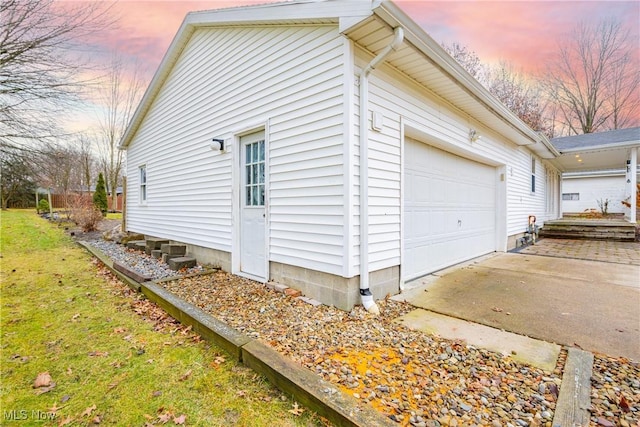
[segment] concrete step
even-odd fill
[[[170,269],[177,271],[183,268],[190,268],[196,266],[196,259],[192,257],[182,256],[184,257],[177,257],[169,259],[168,264]]]
[[[161,255],[161,259],[164,263],[168,264],[170,259],[176,258],[183,257],[183,255],[174,255],[162,253]]]
[[[169,244],[162,244],[161,247],[161,252],[165,254],[176,255],[180,255],[184,256],[186,253],[187,248],[186,245],[182,244],[173,244],[167,243]]]
[[[151,256],[155,258],[160,260],[162,257],[162,251],[160,250],[152,250],[151,252]]]
[[[621,241],[634,241],[636,234],[636,225],[620,221],[596,221],[574,220],[559,220],[555,221],[546,222],[540,232],[541,237],[552,238],[575,239],[612,240]]]
[[[162,243],[163,244],[169,244],[171,240],[156,238],[147,238],[145,239],[146,243],[146,247],[149,248],[149,251],[154,250],[161,250]]]
[[[140,250],[139,244],[140,245],[144,245],[146,246],[145,240],[133,240],[126,243],[126,247],[129,249]]]
[[[623,241],[635,241],[635,228],[629,230],[619,229],[614,229],[594,228],[590,229],[578,228],[572,227],[574,228],[546,227],[546,226],[540,231],[540,236],[545,238],[582,239],[610,240]]]

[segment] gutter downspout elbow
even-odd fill
[[[379,309],[369,288],[369,267],[368,240],[369,210],[368,201],[369,195],[368,180],[369,174],[368,159],[368,78],[370,73],[393,51],[397,50],[404,40],[404,30],[398,26],[394,31],[394,40],[380,52],[361,72],[359,78],[360,124],[359,122],[360,134],[359,142],[360,146],[360,177],[359,181],[360,189],[360,249],[360,294],[363,307],[370,313],[379,314]]]

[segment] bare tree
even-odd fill
[[[613,20],[604,20],[596,25],[579,24],[565,41],[561,43],[556,60],[551,62],[543,81],[547,95],[558,108],[559,126],[568,129],[571,134],[593,133],[599,130],[614,129],[625,126],[637,125],[637,112],[640,101],[638,90],[640,79],[640,68],[630,54],[635,48],[629,37],[629,31],[624,28],[620,22]]]
[[[103,106],[103,112],[99,119],[100,132],[98,144],[100,155],[100,167],[104,172],[108,192],[112,194],[112,203],[111,210],[116,210],[117,204],[116,190],[121,178],[124,159],[124,152],[118,148],[121,139],[140,99],[144,86],[137,64],[127,68],[120,58],[114,57],[111,68],[106,81],[99,89],[99,96]]]
[[[38,181],[44,186],[52,189],[58,194],[63,196],[65,208],[70,208],[72,194],[80,190],[82,181],[81,159],[80,151],[75,147],[71,145],[53,144],[47,144],[46,147],[39,149],[39,153],[33,157],[37,166],[38,176]]]
[[[35,183],[32,163],[24,161],[21,157],[11,152],[4,152],[0,151],[0,192],[1,206],[2,210],[6,210],[10,204],[21,201],[23,205],[29,205],[33,198],[34,191],[36,187]]]
[[[529,126],[533,129],[551,136],[553,126],[545,119],[544,113],[544,107],[541,101],[540,89],[534,80],[515,70],[513,65],[506,62],[501,62],[498,66],[490,68],[487,74],[486,86],[489,91]]]
[[[454,42],[452,45],[442,45],[445,50],[470,74],[481,83],[484,84],[487,71],[487,66],[483,64],[475,52],[470,50],[467,47]]]
[[[464,46],[455,43],[451,46],[443,45],[444,49],[470,74],[484,86],[493,95],[528,125],[533,129],[551,136],[553,128],[543,114],[545,107],[541,104],[540,89],[535,81],[522,73],[515,70],[514,66],[504,61],[493,67],[483,64],[477,54]]]
[[[52,0],[1,0],[0,8],[0,150],[32,150],[34,143],[63,134],[58,123],[60,115],[77,97],[85,83],[78,80],[83,65],[74,47],[74,40],[103,29],[111,23],[106,14],[107,10],[101,2],[56,2]]]
[[[80,135],[77,144],[78,158],[81,174],[81,189],[83,192],[86,188],[87,193],[90,193],[91,182],[95,171],[95,159],[94,159],[92,147],[90,139],[84,135]]]

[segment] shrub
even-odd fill
[[[37,209],[39,213],[44,212],[42,213],[46,213],[50,211],[50,207],[47,199],[40,199],[38,203]]]
[[[602,215],[604,216],[608,215],[608,211],[609,199],[598,199],[597,202],[599,208]]]
[[[80,196],[76,196],[72,201],[71,218],[78,226],[80,226],[83,232],[95,231],[98,225],[103,218],[102,212],[90,201]]]
[[[106,216],[108,209],[108,202],[105,184],[104,177],[100,172],[98,179],[95,192],[93,196],[93,203],[97,209],[101,212],[103,216]]]

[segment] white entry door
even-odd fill
[[[404,232],[404,255],[402,268],[404,280],[410,280],[469,259],[494,251],[496,246],[496,171],[494,167],[461,157],[415,140],[406,138],[405,143],[405,151]]]
[[[267,280],[266,245],[266,240],[265,184],[265,141],[264,132],[259,132],[241,137],[241,178],[240,205],[241,209],[240,218],[240,271],[261,280]]]

